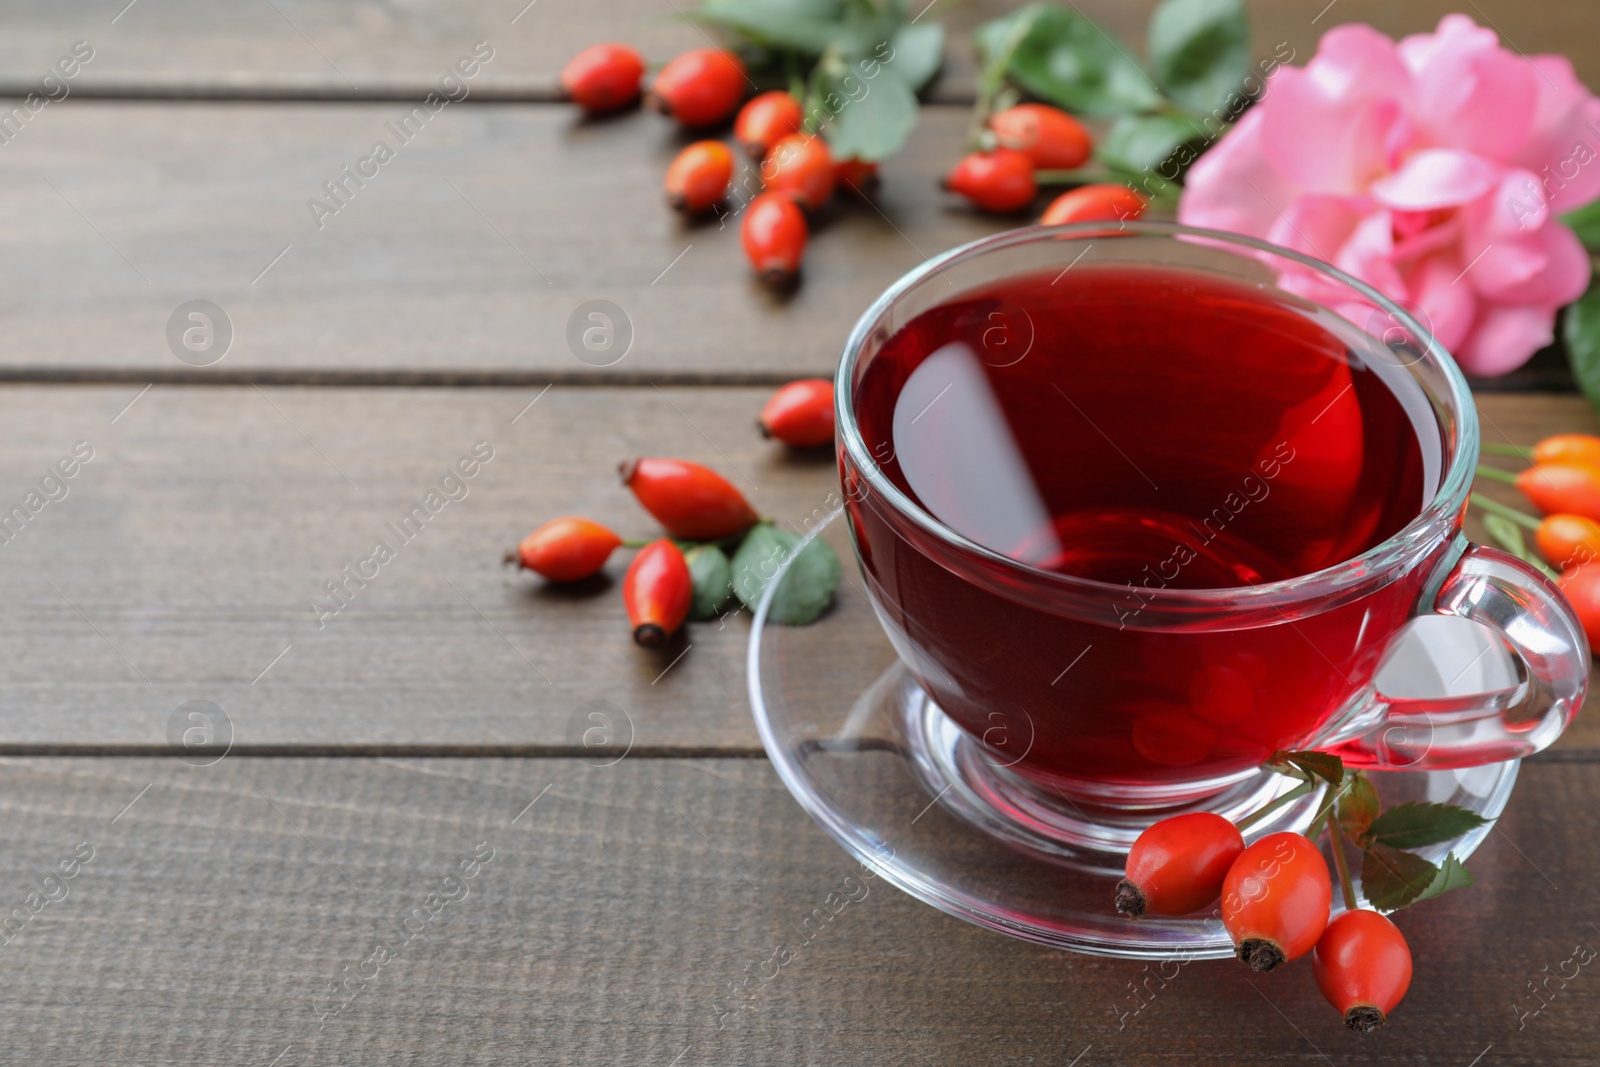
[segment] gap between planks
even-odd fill
[[[591,387],[695,387],[728,388],[778,386],[808,375],[807,369],[769,369],[745,371],[609,371],[532,369],[525,371],[511,369],[250,367],[224,368],[178,367],[163,369],[80,366],[0,366],[0,384],[122,385],[297,386],[392,388],[520,388],[553,385]],[[1545,394],[1567,397],[1578,392],[1569,375],[1542,369],[1523,375],[1515,372],[1499,380],[1468,379],[1474,394]]]
[[[54,106],[69,106],[73,99],[138,103],[317,103],[340,104],[383,103],[421,103],[426,96],[438,91],[435,82],[354,88],[325,85],[289,85],[155,84],[100,82],[73,85],[70,95]],[[468,96],[452,103],[452,107],[491,104],[571,105],[557,83],[553,80],[523,85],[475,85]],[[919,102],[925,108],[954,107],[968,110],[975,100],[970,92],[955,90]],[[38,92],[36,83],[0,81],[0,100],[21,100]],[[773,82],[762,89],[780,89],[784,86]]]
[[[234,744],[224,756],[248,758],[322,759],[401,758],[553,759],[610,760],[614,754],[608,749],[586,748],[580,745],[530,744],[499,744],[369,743],[358,742],[347,744],[332,743]],[[162,757],[176,759],[192,758],[192,754],[167,744],[116,743],[0,742],[0,758],[47,757],[135,758]],[[758,746],[698,746],[636,745],[615,756],[616,760],[680,760],[713,759],[767,760],[766,751]]]
[[[585,371],[430,368],[361,368],[267,367],[211,368],[181,367],[166,369],[41,365],[0,367],[0,384],[124,385],[241,386],[304,386],[403,388],[432,387],[461,388],[523,388],[549,385],[634,388],[655,386],[733,388],[782,385],[807,374],[806,369],[770,369],[746,371]]]
[[[374,743],[356,742],[347,744],[327,743],[235,744],[224,755],[248,758],[318,759],[409,758],[546,759],[591,760],[610,757],[609,751],[570,745],[538,744],[496,744]],[[67,757],[106,758],[163,758],[182,759],[192,754],[167,744],[116,743],[0,742],[0,758]],[[634,745],[617,759],[670,761],[710,759],[769,760],[761,746],[708,746]],[[1600,765],[1600,749],[1549,750],[1524,759],[1525,764]]]

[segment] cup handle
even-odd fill
[[[1422,612],[1474,620],[1498,635],[1519,665],[1521,678],[1518,684],[1496,692],[1422,699],[1385,696],[1372,687],[1360,709],[1317,747],[1342,757],[1348,765],[1393,770],[1442,770],[1469,767],[1529,756],[1551,745],[1570,723],[1583,703],[1589,675],[1589,650],[1585,634],[1567,601],[1552,583],[1524,561],[1495,549],[1469,544],[1441,583],[1433,604]]]

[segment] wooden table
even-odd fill
[[[499,553],[540,518],[579,511],[634,534],[649,530],[611,471],[629,453],[676,454],[738,470],[762,512],[798,520],[832,487],[831,464],[785,457],[748,428],[771,383],[831,370],[847,328],[873,294],[928,255],[999,227],[951,206],[932,180],[959,152],[972,75],[965,31],[1006,4],[951,4],[948,72],[872,206],[841,206],[792,301],[773,300],[748,279],[732,228],[684,227],[660,205],[659,174],[683,138],[647,114],[585,124],[551,98],[556,70],[577,47],[608,36],[637,41],[658,61],[700,38],[655,0],[143,2],[0,3],[0,90],[20,95],[80,39],[94,48],[65,99],[42,108],[0,150],[0,498],[15,503],[79,441],[94,457],[0,552],[7,593],[0,611],[0,906],[21,909],[0,946],[0,1060],[24,1064],[619,1063],[640,1064],[1303,1063],[1592,1063],[1600,980],[1584,972],[1520,1027],[1514,1008],[1580,944],[1598,941],[1592,813],[1600,803],[1600,718],[1591,711],[1555,749],[1527,763],[1507,814],[1471,864],[1480,885],[1406,913],[1417,977],[1394,1026],[1363,1040],[1341,1030],[1303,967],[1260,981],[1233,965],[1197,964],[1157,989],[1144,965],[1048,951],[961,923],[878,883],[734,1016],[729,995],[852,869],[852,862],[791,800],[761,753],[742,684],[746,623],[699,627],[681,660],[646,655],[627,643],[613,585],[560,592],[501,569]],[[449,107],[320,229],[305,205],[480,39],[495,49],[467,100]],[[336,617],[319,626],[307,604],[479,440],[494,448],[479,476]],[[1287,39],[1303,59],[1331,22],[1361,18],[1395,34],[1430,28],[1451,2],[1252,3],[1261,51]],[[1600,83],[1600,42],[1583,4],[1473,0],[1465,6],[1528,52],[1568,51],[1590,84]],[[1481,394],[1486,437],[1517,440],[1597,424],[1576,395]],[[621,305],[636,331],[628,357],[607,368],[580,363],[564,340],[568,316],[590,298]],[[226,358],[206,367],[174,358],[167,320],[192,299],[222,306],[234,331]],[[206,767],[173,757],[192,700],[224,708],[233,748]],[[621,708],[633,746],[620,762],[589,760],[573,729],[590,700]],[[825,632],[843,653],[876,630],[848,586]],[[1151,4],[1081,0],[1087,14],[1137,40]]]

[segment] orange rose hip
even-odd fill
[[[517,549],[507,555],[507,562],[517,562],[521,567],[532,570],[549,580],[559,582],[577,581],[595,574],[602,568],[613,551],[622,544],[621,538],[604,526],[582,517],[569,516],[555,519],[540,526],[520,542]]]
[[[733,173],[733,155],[726,145],[714,140],[703,140],[685,147],[671,163],[665,175],[664,186],[671,207],[686,214],[703,214],[724,199]]]
[[[692,600],[692,579],[682,552],[671,540],[663,538],[646,546],[635,556],[624,578],[623,597],[636,643],[647,648],[658,648],[681,626],[687,617]]]
[[[808,229],[803,213],[787,194],[767,192],[757,196],[750,204],[741,223],[741,239],[743,248],[752,266],[762,281],[776,289],[795,283],[808,239]]]
[[[683,540],[704,541],[720,540],[742,532],[757,522],[758,516],[739,490],[715,471],[691,461],[666,458],[641,458],[627,461],[618,468],[622,479],[638,500],[673,537]]]
[[[618,110],[631,104],[639,98],[644,62],[636,51],[621,44],[603,43],[586,48],[575,56],[561,72],[561,84],[567,96],[587,112],[599,114]]]
[[[763,407],[758,423],[763,435],[794,447],[816,447],[833,442],[835,426],[833,383],[825,379],[808,379],[788,383],[777,390]]]

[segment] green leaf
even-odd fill
[[[703,620],[717,617],[734,595],[731,565],[725,553],[715,544],[702,544],[690,548],[685,555],[692,581],[693,595],[689,616],[692,620]]]
[[[1563,330],[1563,334],[1574,378],[1593,406],[1600,409],[1600,282],[1596,282],[1583,297],[1566,309]]]
[[[898,152],[917,122],[919,106],[912,90],[901,78],[880,76],[869,81],[853,71],[848,76],[823,81],[822,99],[827,110],[835,113],[818,124],[836,159],[855,158],[870,162],[882,161]]]
[[[1240,0],[1166,0],[1153,14],[1149,25],[1149,57],[1158,81],[1172,98],[1203,114],[1215,114],[1227,120],[1242,104],[1242,88],[1252,69],[1248,18]]]
[[[1522,529],[1515,521],[1504,515],[1492,512],[1488,512],[1481,517],[1485,528],[1497,544],[1506,551],[1538,570],[1551,580],[1556,581],[1559,577],[1541,558],[1527,548]]]
[[[1030,93],[1073,112],[1092,115],[1114,115],[1153,110],[1162,104],[1161,94],[1124,45],[1079,13],[1049,3],[1035,3],[980,26],[974,36],[985,62],[1004,53],[1010,33],[1026,22],[1030,26],[1011,58],[1007,74]]]
[[[1416,897],[1416,901],[1428,899],[1436,897],[1449,890],[1468,887],[1474,884],[1475,879],[1457,858],[1451,853],[1446,856],[1438,874],[1428,888]]]
[[[768,616],[770,620],[787,625],[802,625],[814,621],[829,605],[842,574],[839,558],[825,542],[813,537],[800,548],[801,537],[763,522],[751,530],[734,556],[732,563],[734,589],[742,603],[754,610],[768,586],[786,561],[792,560],[774,597]]]
[[[994,94],[1004,79],[1016,50],[1031,31],[1033,24],[1048,5],[1044,4],[1032,4],[1008,15],[980,25],[973,33],[973,41],[980,60],[980,99]]]
[[[1363,842],[1399,849],[1413,849],[1451,840],[1487,823],[1486,819],[1471,810],[1453,805],[1423,802],[1411,802],[1392,807],[1377,817],[1368,829]]]
[[[1153,171],[1170,158],[1183,145],[1207,139],[1211,134],[1198,121],[1188,116],[1174,113],[1142,116],[1126,115],[1116,119],[1095,152],[1109,166],[1134,172]],[[1163,174],[1158,175],[1168,180],[1178,177],[1179,170],[1173,169],[1171,175]]]
[[[843,0],[703,0],[690,17],[696,20],[711,23],[759,45],[813,56],[819,55],[844,32],[845,6]]]
[[[1337,818],[1344,832],[1355,840],[1360,840],[1379,813],[1380,807],[1377,793],[1371,781],[1361,771],[1351,771],[1348,776],[1348,788],[1339,798],[1337,805]]]
[[[888,58],[882,68],[895,75],[915,92],[927,85],[937,73],[942,63],[945,38],[943,27],[937,22],[901,25],[893,34],[888,43],[890,51],[882,52]]]
[[[1586,248],[1592,251],[1600,251],[1600,199],[1596,201],[1559,217],[1561,221],[1574,231]]]
[[[1526,559],[1527,551],[1521,528],[1514,522],[1502,515],[1489,513],[1482,516],[1482,520],[1487,531],[1500,547],[1520,559]]]
[[[1366,851],[1362,866],[1361,883],[1363,893],[1374,908],[1383,911],[1395,911],[1412,903],[1431,887],[1441,873],[1440,868],[1419,856],[1382,845],[1375,845]]]
[[[1336,788],[1342,784],[1344,776],[1342,760],[1338,757],[1325,753],[1313,751],[1278,752],[1274,757],[1274,762],[1286,763],[1300,770],[1309,778],[1320,778]]]

